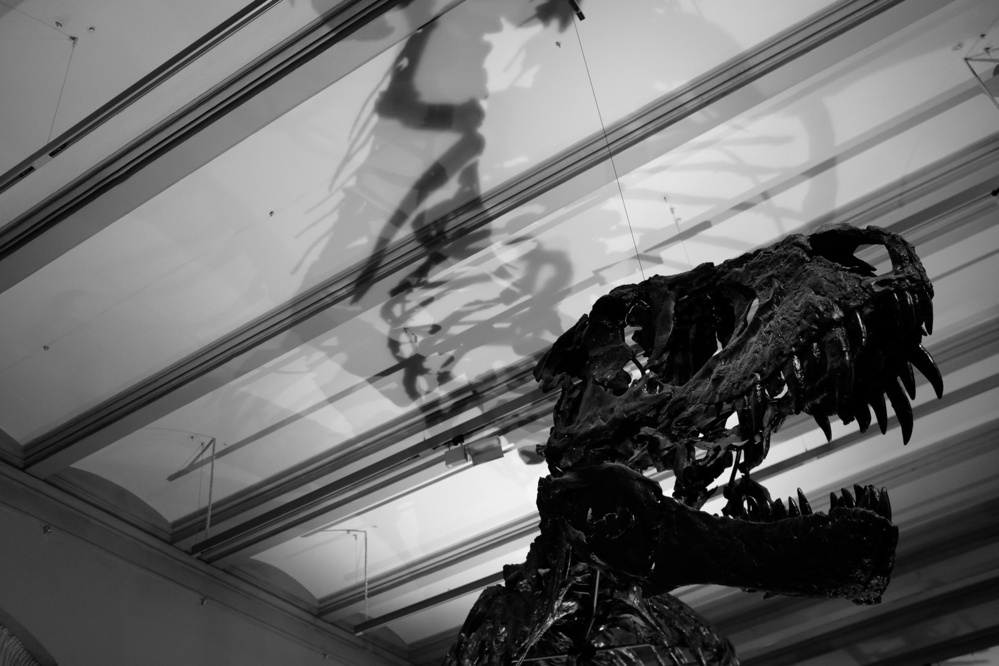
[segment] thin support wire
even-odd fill
[[[972,74],[986,95],[999,110],[999,101],[988,88],[975,69],[971,64],[972,61],[981,62],[995,62],[994,59],[985,60],[985,59],[973,57],[966,57],[964,60]]]
[[[577,17],[573,15],[572,19],[582,59],[590,87],[602,133],[608,153],[609,159],[614,175],[632,240],[636,258],[642,279],[646,279],[643,266],[634,231],[630,218],[628,208],[608,136],[593,83],[578,27]]]
[[[364,616],[366,621],[370,619],[368,607],[369,591],[368,562],[368,536],[367,531],[362,531],[364,538],[364,566],[363,570],[364,582]]]
[[[76,37],[70,36],[69,39],[71,43],[71,50],[66,69],[64,73],[64,78],[62,82],[52,120],[50,125],[50,129],[46,143],[50,143],[61,103],[61,99],[68,79],[68,75],[71,67],[73,57],[78,40]]]
[[[673,203],[669,199],[668,194],[664,194],[663,198],[670,210],[671,215],[677,233],[677,237],[681,239],[680,244],[684,252],[688,265],[692,269],[694,267],[687,248],[685,240],[682,239],[682,231],[680,227],[680,220],[676,214]]]
[[[213,437],[210,443],[212,451],[211,455],[210,474],[208,501],[206,517],[205,539],[207,540],[210,536],[211,519],[213,498],[214,473],[216,446],[216,438]]]
[[[365,621],[370,620],[369,607],[369,587],[368,564],[368,535],[367,530],[353,529],[323,529],[322,532],[341,533],[353,535],[356,542],[358,532],[363,535],[364,554],[363,569],[363,589],[364,615]]]

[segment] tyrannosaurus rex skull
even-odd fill
[[[505,569],[506,587],[487,589],[473,610],[445,664],[519,664],[530,655],[561,655],[572,663],[641,664],[641,657],[626,645],[644,645],[677,662],[679,649],[701,664],[737,664],[730,646],[691,611],[664,593],[684,584],[715,583],[780,594],[843,597],[858,603],[877,603],[889,580],[897,537],[886,490],[860,486],[835,498],[828,514],[814,513],[801,491],[784,506],[749,476],[768,453],[771,436],[791,414],[810,413],[829,437],[831,415],[866,430],[875,418],[883,434],[887,427],[885,395],[892,404],[907,443],[912,429],[913,365],[926,375],[939,397],[942,377],[920,340],[932,330],[932,287],[912,247],[900,237],[877,227],[830,226],[809,235],[797,235],[718,265],[705,264],[680,275],[653,278],[612,290],[553,345],[534,370],[543,389],[561,388],[549,441],[540,448],[552,474],[538,484],[541,531],[525,564]],[[709,487],[731,467],[722,517],[698,511],[715,488]],[[860,246],[882,245],[893,267],[883,274],[854,255]],[[643,475],[651,468],[674,472],[674,498],[664,497],[659,484]],[[622,652],[606,663],[599,655],[615,649]]]
[[[698,507],[708,486],[730,465],[732,453],[740,452],[745,471],[757,466],[767,453],[770,437],[789,415],[804,411],[812,415],[828,435],[831,414],[848,423],[855,419],[863,431],[871,424],[871,408],[883,433],[887,426],[885,394],[896,412],[906,442],[911,435],[912,411],[905,394],[914,395],[913,365],[926,375],[939,395],[943,391],[940,373],[919,340],[932,329],[932,287],[911,245],[884,229],[834,226],[809,235],[796,235],[719,265],[705,264],[677,276],[660,276],[612,290],[553,345],[534,371],[544,390],[561,387],[552,436],[542,450],[554,474],[585,464],[619,462],[636,469],[672,469],[677,479],[677,498]],[[853,254],[862,244],[886,247],[893,268],[882,276]],[[738,427],[725,427],[731,415],[738,414]]]

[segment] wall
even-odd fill
[[[241,664],[400,666],[406,660],[320,621],[303,610],[289,606],[90,507],[73,502],[68,496],[13,468],[2,466],[0,470],[0,607],[42,644],[60,666]]]

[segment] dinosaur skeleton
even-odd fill
[[[682,585],[713,583],[776,594],[845,598],[859,604],[878,603],[889,581],[897,540],[887,490],[860,485],[832,496],[829,513],[813,512],[805,495],[772,501],[768,491],[749,475],[766,457],[771,437],[789,415],[811,414],[829,439],[832,414],[866,432],[874,417],[883,434],[887,428],[886,396],[908,442],[912,431],[913,366],[927,377],[939,398],[943,387],[939,369],[919,342],[932,331],[932,286],[912,247],[899,236],[876,227],[829,226],[808,235],[797,235],[718,265],[704,264],[678,276],[658,277],[614,289],[556,341],[534,370],[543,390],[561,389],[550,437],[540,448],[551,474],[539,483],[538,498],[542,529],[524,564],[504,567],[505,585],[486,588],[473,608],[444,664],[738,664],[732,646],[692,610],[667,593]],[[882,245],[893,267],[883,275],[854,255],[858,247]],[[722,491],[727,502],[720,517],[699,510],[731,467]],[[676,481],[672,497],[665,497],[659,484],[644,475],[648,470],[671,471]]]

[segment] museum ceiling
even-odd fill
[[[999,102],[990,48],[999,49],[999,9],[989,0],[754,0],[585,0],[578,17],[567,0],[315,0],[136,3],[95,0],[82,9],[47,0],[3,0],[0,10],[0,453],[5,462],[299,608],[391,648],[417,665],[439,660],[481,588],[498,580],[502,565],[521,561],[537,531],[536,486],[547,471],[533,450],[547,438],[555,396],[540,393],[531,372],[544,350],[612,287],[725,259],[830,221],[887,227],[915,245],[935,285],[935,329],[926,346],[939,362],[946,388],[941,401],[919,377],[913,438],[905,447],[894,415],[886,436],[833,422],[831,440],[805,415],[787,421],[758,475],[778,498],[803,490],[818,510],[846,481],[889,487],[901,538],[893,583],[880,607],[779,598],[702,585],[678,593],[731,637],[745,663],[905,663],[915,655],[940,660],[999,643],[999,300]],[[888,254],[870,247],[860,257],[884,270]]]

